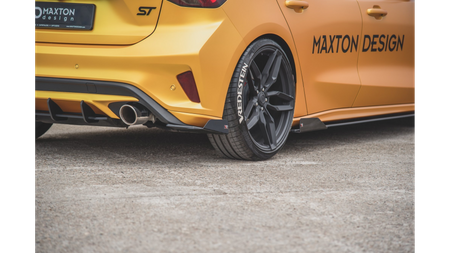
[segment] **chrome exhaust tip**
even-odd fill
[[[124,104],[120,109],[119,112],[120,119],[126,124],[130,126],[134,125],[138,125],[147,123],[148,121],[152,121],[154,124],[155,120],[154,115],[149,112],[145,107],[141,106],[136,106],[128,104]]]

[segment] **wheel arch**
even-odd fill
[[[292,69],[292,73],[294,77],[294,81],[296,90],[296,104],[294,114],[294,118],[302,116],[307,115],[306,102],[306,96],[303,84],[303,79],[301,69],[300,60],[298,57],[294,42],[291,37],[285,38],[279,35],[272,33],[266,33],[255,38],[249,43],[247,47],[256,41],[260,39],[270,39],[274,41],[281,46],[287,56]],[[294,125],[298,123],[298,119],[294,121]]]
[[[245,44],[244,48],[239,49],[237,54],[240,55],[236,60],[236,64],[239,62],[240,58],[251,44],[261,39],[269,39],[277,43],[283,50],[288,58],[292,73],[294,78],[294,82],[296,91],[296,102],[294,114],[294,118],[297,117],[302,116],[307,114],[306,105],[306,99],[304,90],[303,81],[299,58],[298,59],[297,53],[294,42],[292,39],[292,37],[284,38],[280,35],[269,32],[257,36],[252,36],[249,41],[249,37],[248,35],[242,40]],[[223,103],[224,104],[227,96],[224,96]],[[294,125],[298,123],[298,120],[294,122]]]

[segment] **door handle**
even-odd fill
[[[300,1],[286,0],[285,2],[285,6],[289,8],[294,9],[294,11],[298,13],[302,13],[305,8],[306,10],[309,6],[309,3],[305,1]]]
[[[384,10],[377,6],[373,6],[375,7],[371,9],[367,9],[367,13],[368,15],[373,17],[378,20],[383,19],[381,18],[385,16],[389,13],[385,10]]]

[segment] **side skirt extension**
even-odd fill
[[[360,118],[342,121],[323,122],[318,118],[301,118],[299,126],[291,129],[291,133],[302,133],[307,132],[327,129],[331,127],[335,127],[349,125],[379,121],[388,120],[398,119],[403,118],[413,117],[416,115],[413,113],[406,114],[402,114],[386,115],[375,117],[364,118]]]

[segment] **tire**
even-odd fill
[[[267,39],[261,39],[254,42],[249,46],[241,57],[235,69],[228,91],[224,108],[223,116],[229,123],[228,127],[229,133],[225,135],[217,134],[208,134],[208,138],[216,150],[225,157],[244,160],[266,160],[275,155],[284,145],[291,128],[295,105],[295,84],[290,63],[283,49],[274,41]]]
[[[39,138],[41,136],[48,131],[53,124],[49,123],[37,122],[35,124],[36,133],[35,131],[35,139]]]

